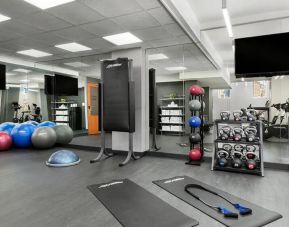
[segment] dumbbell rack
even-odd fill
[[[200,149],[202,156],[200,160],[198,161],[194,161],[190,160],[186,162],[186,164],[191,165],[201,165],[201,162],[203,162],[204,150],[204,142],[203,144],[204,136],[204,117],[203,119],[204,114],[204,110],[203,95],[193,96],[191,94],[190,99],[190,101],[194,99],[200,101],[201,105],[201,109],[197,111],[191,111],[191,116],[199,116],[199,117],[201,120],[201,124],[199,128],[195,128],[191,127],[191,133],[195,133],[198,130],[199,133],[201,137],[201,142],[200,140],[199,144],[192,144],[190,140],[190,150],[194,149],[197,145]]]
[[[259,121],[247,121],[241,120],[243,121],[225,120],[216,120],[214,126],[215,138],[214,142],[215,146],[214,152],[213,150],[212,163],[211,170],[217,170],[234,172],[241,173],[251,174],[255,175],[264,176],[264,172],[263,151],[263,132],[262,123]],[[257,147],[258,147],[258,160],[256,161],[257,165],[257,168],[253,170],[250,170],[246,168],[245,164],[243,164],[242,168],[233,168],[231,164],[232,164],[232,159],[228,157],[228,165],[224,167],[219,166],[217,161],[218,157],[217,156],[217,152],[222,149],[220,149],[219,144],[231,144],[234,148],[234,145],[239,144],[243,145],[244,147],[247,145],[253,145]],[[256,126],[257,130],[257,137],[260,138],[256,141],[250,142],[246,141],[246,137],[242,136],[242,138],[240,141],[236,141],[231,138],[227,140],[223,140],[219,138],[219,133],[222,125],[239,126],[241,127],[246,126]]]

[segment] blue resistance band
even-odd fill
[[[219,197],[223,199],[234,206],[234,208],[238,210],[240,215],[245,215],[252,214],[252,209],[245,207],[237,203],[234,203],[230,201],[230,200],[219,194],[200,185],[196,184],[189,184],[185,186],[185,191],[196,199],[200,201],[209,207],[216,210],[224,215],[224,217],[231,218],[238,218],[238,214],[226,208],[212,205],[203,200],[198,196],[190,191],[189,189],[195,188],[201,190],[208,192]]]

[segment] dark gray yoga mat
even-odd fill
[[[135,183],[127,179],[117,180],[102,184],[99,184],[88,186],[88,188],[95,196],[112,214],[123,226],[130,227],[192,227],[198,225],[197,221],[187,216],[154,195]]]
[[[178,176],[172,178],[161,180],[152,182],[165,190],[204,213],[225,225],[231,227],[260,227],[282,218],[280,214],[261,207],[247,201],[239,198],[216,188],[203,183],[187,176]],[[222,195],[231,200],[232,202],[241,204],[252,209],[253,211],[251,215],[241,216],[237,219],[224,218],[224,216],[213,209],[205,205],[187,193],[184,189],[186,184],[197,184],[201,185]],[[206,201],[212,204],[219,206],[221,205],[237,213],[239,212],[231,204],[216,196],[204,191],[196,189],[191,189],[195,194],[199,196]]]

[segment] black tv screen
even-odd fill
[[[72,77],[55,74],[54,81],[54,89],[55,95],[62,96],[78,96],[78,79]]]
[[[254,37],[235,39],[235,73],[237,78],[246,77],[268,77],[276,75],[289,75],[289,33],[280,33],[282,34],[277,34]]]
[[[0,64],[0,90],[6,90],[6,65],[4,65]]]

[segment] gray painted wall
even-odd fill
[[[11,122],[13,119],[14,111],[12,108],[12,102],[18,102],[19,100],[19,98],[20,88],[10,88],[2,92],[1,101],[1,117],[0,115],[1,122]]]
[[[259,107],[265,106],[266,101],[271,98],[270,97],[270,90],[268,86],[267,96],[265,97],[259,98],[253,97],[253,82],[238,82],[240,83],[236,83],[232,84],[231,95],[232,96],[228,99],[222,99],[218,97],[218,89],[214,89],[213,92],[213,119],[219,119],[220,117],[220,112],[223,111],[230,111],[232,115],[233,110],[234,111],[239,110],[242,108],[246,108],[251,104],[256,107],[261,106]]]

